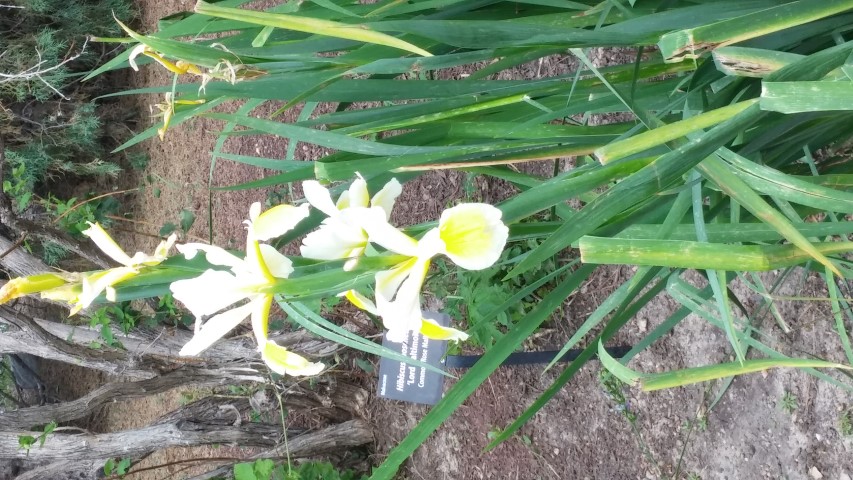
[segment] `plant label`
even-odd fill
[[[440,374],[421,367],[382,357],[379,364],[378,397],[421,404],[434,405],[442,398],[444,377]],[[411,331],[405,343],[390,342],[387,338],[383,338],[383,346],[400,353],[405,356],[444,369],[444,358],[447,347],[447,341],[429,339],[417,332]],[[429,312],[424,312],[424,317],[434,320],[443,326],[449,326],[450,317],[441,313]]]

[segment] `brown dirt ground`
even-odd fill
[[[625,420],[598,382],[599,365],[590,364],[514,437],[490,453],[482,453],[491,432],[512,422],[559,374],[559,368],[543,373],[539,367],[507,367],[499,369],[415,454],[400,474],[400,479],[466,479],[673,478],[697,478],[746,479],[813,478],[817,470],[827,479],[850,479],[853,474],[853,439],[839,433],[839,413],[853,404],[851,395],[800,371],[779,371],[737,378],[707,417],[707,428],[689,432],[683,425],[703,414],[708,404],[704,385],[652,393],[628,392],[630,410],[638,416],[635,427]],[[199,118],[170,130],[164,142],[153,139],[141,145],[152,161],[144,173],[127,175],[116,188],[146,183],[146,192],[124,198],[125,213],[137,223],[125,227],[153,235],[165,221],[176,221],[181,208],[191,208],[198,218],[190,234],[206,238],[209,156],[220,124]],[[732,357],[724,334],[692,315],[630,364],[639,371],[662,371],[723,361]],[[831,352],[832,359],[844,361],[826,303],[789,301],[778,304],[795,331],[786,337],[766,321],[771,343],[784,352]],[[628,267],[600,269],[535,339],[525,346],[530,350],[559,348],[588,315],[631,271]],[[462,196],[463,175],[453,172],[431,173],[409,183],[394,215],[399,224],[408,224],[435,219],[444,207]],[[371,462],[378,464],[427,411],[426,407],[371,399],[370,419],[376,427],[377,441]],[[111,405],[99,415],[96,422],[105,432],[137,427],[180,406],[180,390],[142,400]],[[217,243],[240,246],[244,235],[241,223],[252,201],[264,201],[270,191],[214,192],[214,230]],[[617,343],[634,343],[668,316],[678,305],[664,295],[640,312],[619,336]],[[238,137],[228,142],[226,151],[283,159],[287,141],[271,137]],[[221,160],[214,171],[213,185],[228,185],[263,178],[268,172]],[[162,451],[150,456],[146,465],[196,457],[242,454],[232,449],[205,447]],[[143,2],[142,25],[149,30],[161,16],[190,8],[194,1]],[[810,276],[786,282],[787,295],[826,297],[819,278]],[[165,84],[169,80],[162,71],[150,66],[127,78],[127,87]],[[526,78],[566,68],[566,57],[554,57],[527,66],[517,72]],[[159,100],[150,95],[121,101],[143,119],[138,129],[148,125],[148,106]],[[499,200],[512,192],[499,182],[478,180],[479,194],[486,200]],[[105,378],[78,371],[68,378],[84,392],[100,384]],[[150,249],[157,239],[128,233],[121,239],[128,249]],[[149,472],[131,477],[138,480],[184,478],[192,472],[174,470]],[[798,398],[798,407],[791,415],[781,410],[781,400],[786,391]],[[303,160],[319,158],[324,151],[304,145],[296,150]],[[353,368],[369,390],[375,379]],[[756,301],[742,288],[749,307],[756,308]],[[529,166],[546,172],[553,167]],[[155,187],[161,191],[159,198],[151,194]]]

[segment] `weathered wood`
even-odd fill
[[[289,438],[286,445],[282,444],[261,454],[252,457],[246,461],[264,458],[281,458],[288,455],[293,459],[306,458],[338,452],[350,448],[372,443],[374,439],[373,431],[365,420],[356,419],[327,427],[318,431],[304,434],[294,438]],[[187,480],[207,480],[218,477],[227,476],[233,469],[233,464],[222,466],[203,474],[193,477]]]
[[[8,477],[17,480],[43,480],[47,479],[56,480],[92,480],[104,477],[103,467],[107,459],[98,459],[100,460],[78,461],[60,461],[38,466],[29,466],[27,471],[15,477]]]
[[[214,361],[221,364],[259,357],[253,340],[247,336],[241,336],[220,340],[196,357],[179,357],[178,352],[193,336],[192,332],[169,327],[160,327],[154,330],[137,329],[132,331],[127,335],[117,334],[116,338],[130,354],[168,358],[175,362],[199,364]],[[303,330],[270,336],[279,344],[311,357],[329,357],[342,348],[339,344],[323,339]],[[100,340],[100,333],[98,329],[87,326],[76,326],[35,318],[37,324],[54,335],[80,345],[88,345],[92,342]]]
[[[12,353],[25,352],[40,357],[77,365],[131,378],[140,379],[150,378],[158,374],[175,368],[171,362],[166,362],[150,357],[135,357],[123,351],[102,349],[96,350],[68,342],[47,332],[30,316],[5,306],[0,306],[0,324],[6,324],[6,331],[0,334],[0,353]]]
[[[19,247],[15,248],[16,243],[0,235],[0,254],[8,252],[3,258],[0,258],[0,265],[2,265],[3,269],[17,276],[28,276],[53,271],[50,267],[41,260]]]
[[[281,427],[277,425],[249,422],[236,422],[234,413],[228,408],[219,408],[216,402],[200,402],[183,407],[165,419],[166,423],[159,423],[138,429],[112,433],[75,435],[63,433],[56,433],[49,435],[43,447],[35,446],[27,453],[19,448],[18,439],[21,435],[39,436],[39,432],[8,430],[0,432],[0,459],[8,460],[25,458],[28,462],[73,462],[120,457],[137,457],[158,449],[176,446],[192,446],[208,444],[234,444],[243,446],[276,447],[281,437]],[[299,457],[319,454],[345,446],[359,445],[372,440],[372,432],[361,419],[336,425],[314,432],[288,431],[288,443],[291,456]],[[270,449],[275,457],[284,454],[284,447]],[[219,405],[230,404],[220,399]]]
[[[261,381],[265,378],[259,373],[252,374],[250,369],[203,369],[192,367],[185,367],[156,377],[132,382],[114,382],[106,384],[76,400],[21,409],[0,413],[0,423],[3,429],[28,429],[44,423],[48,420],[59,422],[65,422],[85,417],[107,403],[135,399],[163,392],[178,387],[194,386],[199,387],[238,383],[242,381]]]
[[[192,336],[187,331],[163,329],[158,334],[137,332],[127,337],[118,337],[127,350],[93,349],[86,347],[90,342],[98,338],[93,330],[86,327],[76,327],[45,321],[37,321],[28,315],[5,306],[0,306],[0,324],[7,324],[7,331],[0,333],[0,353],[13,353],[24,352],[40,357],[73,364],[135,379],[146,379],[175,369],[182,365],[226,365],[233,362],[258,361],[258,354],[247,339],[239,338],[218,342],[199,358],[178,356],[178,351]],[[282,340],[280,344],[315,357],[332,355],[340,346],[313,336],[305,332],[294,333],[273,337]],[[75,339],[74,344],[64,339],[69,337]]]

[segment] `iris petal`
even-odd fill
[[[253,332],[260,348],[267,341],[268,337],[269,314],[273,298],[271,295],[262,295],[250,302],[251,310],[251,316]]]
[[[435,320],[423,318],[420,328],[420,333],[428,338],[437,340],[458,341],[464,341],[469,338],[468,334],[454,328],[441,326]]]
[[[259,241],[264,241],[278,237],[291,230],[301,221],[309,215],[309,206],[305,204],[298,206],[283,204],[270,208],[259,215],[252,222],[252,230],[255,238]]]
[[[243,286],[234,275],[225,271],[207,270],[196,278],[173,282],[170,287],[174,298],[182,302],[196,318],[215,313],[235,303],[248,297],[249,293],[242,290]]]
[[[324,213],[328,216],[335,216],[339,211],[332,199],[329,191],[318,182],[313,180],[302,182],[303,194],[310,205]]]
[[[194,337],[180,350],[179,355],[184,356],[190,356],[197,355],[209,347],[239,325],[247,317],[252,313],[253,304],[248,304],[224,312],[211,318],[204,323]]]
[[[316,375],[320,373],[325,367],[321,362],[311,362],[299,355],[292,352],[270,340],[266,342],[262,350],[262,358],[269,368],[280,375],[307,376]]]
[[[133,264],[133,260],[127,254],[98,223],[88,222],[89,228],[81,232],[89,238],[108,256],[120,264],[125,266],[129,266]]]
[[[356,223],[367,232],[367,235],[371,242],[375,243],[392,252],[404,255],[415,256],[419,253],[417,241],[391,225],[386,218],[385,210],[376,206],[368,209],[353,209],[350,214]]]
[[[373,207],[379,207],[383,209],[386,215],[386,220],[389,220],[392,212],[393,206],[397,198],[402,192],[402,185],[396,179],[392,179],[378,192],[374,196],[371,200],[370,205]]]
[[[508,238],[508,228],[501,220],[502,212],[495,207],[487,204],[472,203],[459,205],[443,212],[439,221],[440,238],[444,241],[445,247],[444,253],[455,263],[461,267],[470,270],[480,270],[492,266],[499,258]]]

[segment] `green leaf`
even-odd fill
[[[255,474],[254,465],[253,463],[238,463],[234,465],[234,476],[235,480],[269,480],[267,479],[261,479]]]
[[[164,237],[168,236],[177,230],[177,226],[174,223],[170,222],[166,222],[161,228],[158,233],[159,236]]]
[[[329,322],[315,313],[308,307],[297,302],[287,303],[279,301],[279,305],[289,316],[294,321],[307,330],[314,334],[349,347],[379,356],[406,363],[412,366],[420,367],[445,376],[453,377],[454,376],[435,366],[416,360],[365,339]]]
[[[853,368],[845,365],[814,359],[768,359],[746,360],[742,362],[732,362],[684,369],[670,372],[651,374],[641,374],[622,365],[610,356],[601,344],[599,344],[599,353],[603,366],[616,376],[627,383],[640,386],[643,391],[651,391],[688,385],[728,377],[765,371],[774,368],[831,368],[849,370]]]
[[[763,82],[760,101],[761,110],[778,112],[787,114],[807,112],[826,111],[853,111],[853,81],[848,79],[847,81],[771,82]]]
[[[667,34],[661,37],[658,45],[666,62],[679,62],[685,59],[697,59],[704,53],[719,47],[736,43],[793,27],[853,9],[853,0],[824,0],[817,2],[810,0],[800,0],[725,20]]]
[[[624,383],[635,387],[641,379],[641,375],[625,366],[611,356],[607,351],[602,341],[598,341],[598,355],[603,367]]]
[[[182,209],[180,213],[180,228],[184,233],[188,233],[194,222],[196,218],[194,213],[190,210],[186,209]]]
[[[433,55],[429,52],[410,43],[386,34],[372,30],[370,26],[366,24],[353,25],[313,18],[221,7],[199,0],[194,10],[198,13],[215,17],[236,20],[259,25],[351,40],[392,47],[428,57]]]

